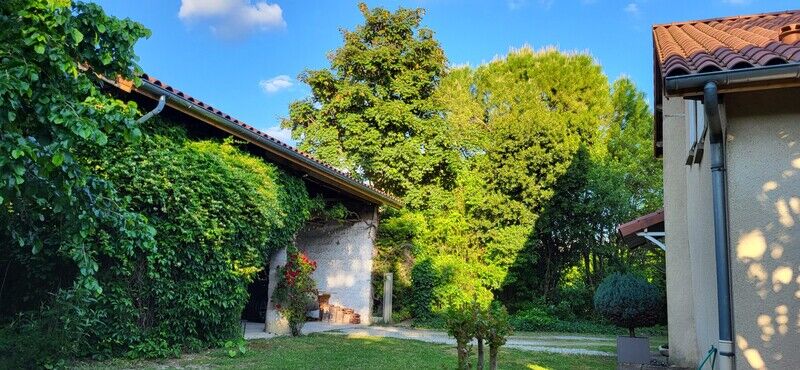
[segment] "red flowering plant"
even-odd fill
[[[275,307],[283,317],[287,319],[292,336],[300,336],[309,306],[317,300],[317,293],[316,284],[312,277],[312,273],[316,270],[317,266],[316,262],[311,260],[304,254],[294,249],[287,252],[287,264],[277,268],[277,274],[278,282],[272,296]]]

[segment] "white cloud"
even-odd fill
[[[285,27],[286,23],[282,16],[282,8],[277,4],[270,4],[264,0],[253,3],[249,0],[181,0],[181,6],[178,14],[179,18],[185,22],[206,22],[213,33],[221,38],[232,39],[239,38],[259,30],[263,31]]]
[[[267,128],[264,132],[268,135],[287,144],[291,145],[295,145],[295,141],[291,138],[291,130],[282,128],[279,126],[274,126]]]
[[[637,3],[630,3],[622,9],[624,10],[624,11],[632,15],[639,15],[640,11],[639,7]]]
[[[291,87],[293,84],[292,80],[289,76],[285,75],[279,75],[272,78],[260,81],[259,85],[265,92],[270,93],[275,93],[281,90]]]

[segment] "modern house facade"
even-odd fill
[[[668,314],[670,361],[675,365],[696,368],[711,346],[716,347],[719,369],[800,369],[800,11],[782,12],[657,25],[653,26],[655,87],[655,153],[664,159],[664,194],[663,233],[666,247]]]
[[[350,215],[344,220],[311,220],[295,236],[297,247],[318,264],[313,275],[320,293],[326,295],[329,304],[352,310],[359,315],[361,324],[369,324],[372,316],[372,261],[380,206],[399,208],[403,205],[398,199],[356,179],[310,156],[207,104],[148,75],[144,75],[138,87],[127,81],[106,81],[116,87],[122,98],[136,101],[150,115],[157,114],[182,125],[196,138],[221,138],[232,137],[244,144],[245,150],[274,164],[290,174],[303,179],[310,194],[343,205]],[[289,333],[288,324],[279,314],[270,298],[277,282],[276,269],[287,262],[286,248],[270,255],[265,293],[259,294],[261,302],[257,302],[260,317],[266,318],[265,331],[278,334]]]

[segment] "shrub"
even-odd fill
[[[288,321],[292,336],[301,336],[301,330],[305,322],[308,306],[316,300],[317,290],[312,275],[317,266],[315,261],[309,260],[305,254],[293,249],[287,253],[287,263],[277,269],[278,281],[272,299],[276,302],[275,306],[283,317]]]
[[[532,305],[515,313],[511,320],[512,324],[519,330],[530,331],[548,331],[552,329],[553,325],[557,323],[558,319],[548,312],[546,308],[536,305]]]
[[[628,329],[631,337],[635,336],[635,328],[651,326],[657,323],[660,313],[661,303],[661,294],[655,286],[649,283],[643,278],[633,274],[614,273],[605,278],[596,291],[594,298],[595,311],[605,317],[614,324]]]
[[[434,304],[434,288],[436,285],[438,277],[430,259],[426,259],[419,262],[413,267],[412,272],[411,308],[414,318],[423,321],[432,317],[432,307]]]

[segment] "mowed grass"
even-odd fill
[[[515,332],[513,337],[530,339],[538,341],[545,341],[549,342],[548,346],[602,351],[612,353],[616,353],[616,344],[617,336],[613,335],[599,334],[586,334],[546,332]],[[659,346],[669,343],[666,335],[649,336],[650,348],[651,352],[658,352]],[[592,340],[574,339],[572,338],[585,337],[590,338]]]
[[[180,358],[152,361],[139,361],[117,360],[77,364],[81,369],[167,369],[190,368],[251,369],[454,369],[456,364],[456,352],[452,346],[427,343],[421,341],[374,337],[354,337],[330,334],[314,334],[298,338],[282,337],[273,339],[250,341],[246,354],[231,359],[222,349],[184,355]],[[499,369],[615,369],[617,359],[610,357],[556,354],[503,349],[499,358]],[[473,363],[477,357],[473,354]]]

